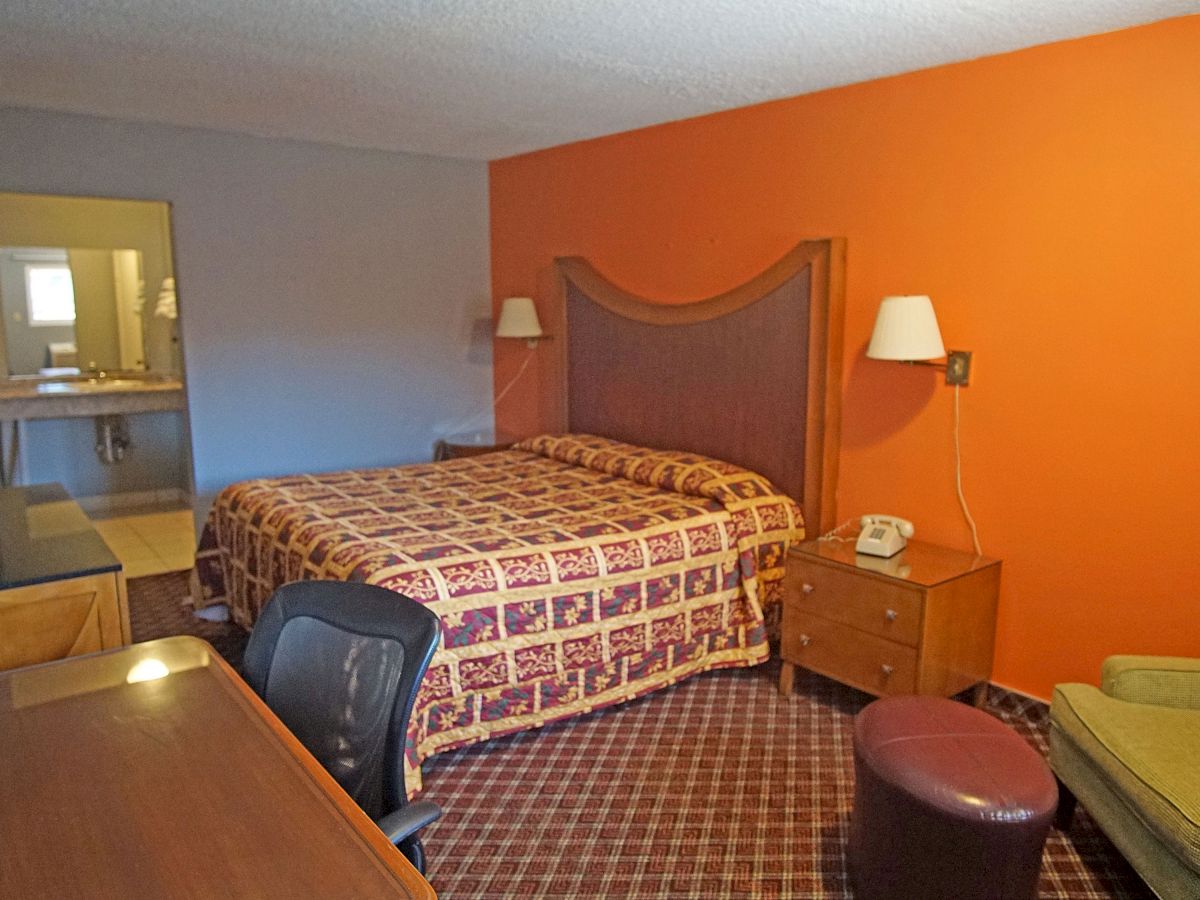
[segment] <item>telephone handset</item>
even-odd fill
[[[860,521],[861,529],[856,546],[857,553],[887,558],[893,556],[905,548],[907,541],[914,533],[913,523],[900,517],[883,515],[864,515]]]

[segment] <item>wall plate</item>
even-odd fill
[[[971,351],[952,351],[947,353],[946,374],[945,384],[950,385],[968,385],[969,381],[972,359]]]

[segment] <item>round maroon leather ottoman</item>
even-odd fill
[[[856,717],[854,735],[856,784],[848,853],[849,872],[858,900],[1008,900],[1036,898],[1044,842],[1057,805],[1057,786],[1045,761],[1021,736],[993,717],[965,704],[935,697],[897,696],[874,701]]]

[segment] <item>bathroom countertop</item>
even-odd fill
[[[0,590],[120,570],[121,564],[77,504],[58,483],[0,489]]]
[[[67,380],[11,379],[0,382],[0,420],[33,419],[49,419],[176,410],[184,408],[185,400],[182,381],[176,378],[153,377],[117,378],[95,380],[81,379]]]

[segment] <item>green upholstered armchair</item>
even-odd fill
[[[1101,689],[1082,684],[1056,685],[1051,705],[1050,764],[1060,783],[1059,825],[1068,827],[1077,798],[1159,898],[1200,898],[1200,659],[1114,655],[1103,664]]]

